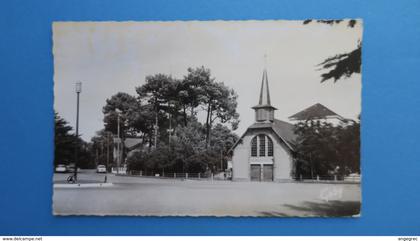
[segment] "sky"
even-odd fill
[[[259,93],[263,70],[267,69],[270,90],[271,104],[278,109],[275,113],[275,118],[287,121],[288,117],[316,103],[320,103],[343,117],[355,119],[361,112],[361,74],[355,74],[336,83],[329,81],[322,83],[320,75],[326,70],[319,70],[318,64],[329,57],[354,50],[362,37],[362,23],[359,21],[354,28],[349,28],[346,22],[331,25],[313,22],[304,26],[303,21],[269,20],[271,21],[182,21],[160,22],[53,22],[54,81],[54,109],[74,127],[76,120],[76,102],[75,83],[81,81],[80,107],[79,132],[84,140],[89,141],[96,131],[104,128],[102,108],[106,104],[106,99],[119,92],[125,92],[136,96],[135,87],[143,85],[146,76],[162,73],[181,79],[187,74],[187,68],[203,66],[210,69],[213,77],[235,90],[238,95],[238,104],[237,111],[240,115],[240,126],[235,132],[240,136],[254,121],[254,111],[250,108],[258,103]]]

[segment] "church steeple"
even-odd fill
[[[252,107],[255,111],[255,118],[256,122],[273,122],[274,120],[274,110],[276,110],[276,108],[272,106],[271,105],[269,89],[267,73],[266,69],[264,69],[263,73],[262,80],[258,105]]]
[[[259,105],[271,105],[270,99],[268,82],[267,73],[266,69],[264,69],[263,74],[261,86],[259,102]]]

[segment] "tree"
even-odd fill
[[[73,129],[66,120],[59,116],[59,114],[55,111],[54,121],[55,119],[55,133],[54,142],[55,146],[54,153],[54,165],[62,164],[67,165],[75,161],[75,156],[76,148],[78,148],[78,163],[79,167],[84,168],[89,168],[94,167],[95,163],[92,160],[89,151],[89,145],[85,142],[79,137],[76,138],[75,134],[71,132]]]
[[[59,115],[56,111],[54,116],[55,122],[55,136],[54,140],[55,144],[54,155],[54,165],[60,164],[64,164],[68,165],[74,159],[75,149],[75,143],[76,139],[74,134],[70,133],[73,129],[66,120],[59,116]]]
[[[120,136],[124,139],[126,134],[132,135],[136,135],[138,131],[132,123],[133,121],[131,118],[136,115],[141,106],[135,97],[123,92],[119,92],[110,98],[106,100],[106,104],[103,108],[104,118],[105,130],[111,132],[115,135],[117,134],[118,124],[118,111],[120,111]],[[129,124],[131,120],[131,125]]]
[[[196,109],[202,102],[205,95],[205,90],[206,92],[205,86],[214,81],[214,78],[210,78],[210,70],[205,68],[206,67],[202,66],[197,68],[187,68],[188,73],[181,82],[183,87],[180,93],[181,99],[184,104],[185,108],[184,112],[186,116],[186,109],[189,108],[190,110],[190,118],[194,119],[197,113]]]
[[[146,83],[141,86],[135,88],[138,95],[138,99],[142,105],[146,104],[149,105],[147,116],[147,119],[150,121],[153,117],[153,126],[157,126],[161,129],[169,126],[169,115],[171,116],[171,120],[175,122],[173,124],[177,125],[179,113],[180,107],[180,102],[178,98],[178,92],[180,84],[180,81],[175,79],[170,76],[162,74],[155,74],[157,75],[146,76]],[[166,136],[164,132],[160,132],[159,135],[160,138],[165,138]],[[155,136],[158,133],[154,133]]]
[[[237,95],[234,90],[227,87],[222,83],[218,83],[214,82],[209,84],[206,88],[206,97],[204,102],[207,106],[206,131],[206,143],[208,147],[210,139],[210,132],[212,128],[213,124],[217,119],[221,123],[230,122],[234,131],[239,123],[239,115],[236,111],[237,103]]]
[[[234,90],[227,87],[221,82],[216,82],[214,78],[212,78],[210,70],[203,67],[200,68],[188,69],[189,73],[186,79],[187,79],[197,87],[195,92],[196,96],[194,104],[201,104],[206,112],[206,120],[205,124],[206,132],[206,147],[208,147],[210,139],[210,134],[213,123],[217,120],[223,123],[231,122],[232,129],[236,129],[239,123],[239,115],[236,111],[237,103],[237,95]]]
[[[337,143],[337,148],[340,161],[341,159],[342,164],[345,168],[345,174],[354,173],[360,173],[360,121],[348,121],[351,122],[347,124],[346,128],[341,129],[339,133],[339,143]]]
[[[215,166],[219,166],[221,170],[225,169],[226,160],[228,151],[230,150],[239,138],[239,137],[228,128],[219,123],[212,129],[211,133],[210,142],[210,146],[212,146],[212,150],[218,154],[217,163],[218,164]]]
[[[360,124],[354,121],[350,121],[342,126],[334,126],[326,122],[317,120],[309,120],[305,122],[299,123],[295,127],[295,134],[297,135],[295,148],[297,155],[297,176],[301,175],[314,178],[316,175],[327,176],[338,169],[338,174],[342,175],[360,171],[360,136],[359,132]]]
[[[349,78],[352,74],[361,72],[361,43],[359,43],[356,49],[348,53],[340,54],[336,55],[332,57],[328,58],[318,65],[323,69],[327,69],[334,68],[326,73],[321,74],[322,80],[321,78],[321,83],[329,79],[334,79],[334,82],[337,82],[340,78],[345,77]]]
[[[108,169],[108,165],[113,163],[113,144],[114,146],[113,140],[112,133],[103,129],[99,131],[97,131],[95,136],[91,138],[90,145],[90,150],[91,156],[95,156],[95,161],[97,165],[99,164],[106,165]],[[109,161],[109,163],[106,162]]]
[[[347,53],[338,54],[334,56],[327,58],[317,66],[321,66],[321,69],[325,70],[331,69],[329,72],[321,74],[321,83],[326,81],[332,79],[336,82],[343,77],[347,77],[347,78],[356,73],[361,73],[361,55],[362,45],[359,40],[356,49],[355,49]],[[331,25],[338,24],[345,20],[317,20],[317,22]],[[347,27],[352,28],[357,24],[357,20],[352,19],[348,20]],[[310,24],[313,20],[304,20],[303,24]]]
[[[201,172],[214,167],[216,163],[220,163],[221,159],[237,138],[228,127],[221,125],[230,122],[232,129],[236,129],[239,122],[239,115],[236,111],[237,103],[237,94],[221,82],[217,82],[211,77],[210,70],[203,67],[188,69],[188,74],[181,80],[176,79],[169,75],[159,74],[147,76],[145,84],[136,87],[137,98],[124,93],[119,93],[108,99],[103,109],[104,114],[105,130],[115,132],[116,126],[116,109],[120,110],[122,136],[131,135],[143,136],[144,143],[149,142],[149,148],[147,153],[136,153],[128,157],[129,169],[140,168],[150,171],[169,170],[177,172]],[[204,125],[199,122],[197,116],[199,110],[205,111],[207,119]],[[155,141],[160,144],[151,148]],[[166,131],[165,130],[174,129],[175,133]],[[161,131],[154,132],[155,127]]]

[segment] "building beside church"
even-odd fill
[[[296,124],[300,122],[304,122],[309,120],[316,121],[320,121],[324,123],[329,123],[335,126],[341,125],[345,125],[345,123],[346,119],[339,115],[334,112],[323,105],[319,103],[316,104],[311,106],[289,117],[289,121],[293,124]]]
[[[294,157],[294,141],[296,137],[294,130],[294,125],[300,121],[317,120],[328,122],[338,125],[342,123],[345,119],[321,104],[318,103],[289,117],[289,122],[276,119],[274,113],[276,108],[271,105],[267,71],[264,69],[262,80],[258,105],[251,108],[255,110],[255,122],[248,128],[231,149],[232,155],[231,163],[232,171],[232,180],[237,181],[289,181],[295,178],[295,171],[296,167]]]

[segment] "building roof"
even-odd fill
[[[124,141],[124,145],[126,148],[130,150],[135,148],[139,145],[142,144],[142,139],[140,138],[126,138]]]
[[[296,137],[295,133],[294,132],[294,125],[290,123],[280,120],[276,119],[275,118],[273,122],[257,122],[251,125],[248,129],[250,129],[271,128],[277,135],[280,138],[292,149],[293,144]]]
[[[319,103],[316,104],[311,106],[289,117],[290,120],[303,120],[316,119],[320,119],[329,117],[334,116],[339,118],[342,119],[342,117],[337,114],[323,105]]]
[[[290,150],[293,150],[294,142],[296,136],[294,132],[294,125],[290,123],[280,120],[276,119],[275,118],[273,122],[256,122],[250,126],[247,130],[235,144],[231,149],[232,151],[240,141],[246,134],[249,130],[258,129],[269,129],[273,130],[276,135],[283,141]]]

